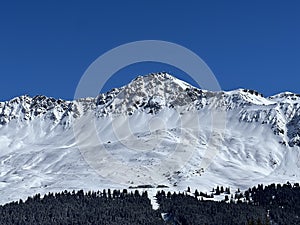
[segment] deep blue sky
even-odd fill
[[[26,94],[33,96],[39,94],[68,99],[72,99],[79,79],[90,64],[99,56],[107,51],[124,43],[141,40],[155,39],[173,42],[184,46],[195,52],[205,61],[215,74],[222,88],[228,90],[242,87],[257,90],[268,96],[280,92],[288,90],[294,92],[300,93],[300,7],[299,1],[191,1],[176,1],[150,1],[47,1],[0,1],[0,100],[7,100],[15,96]],[[180,71],[162,64],[148,63],[130,66],[114,76],[106,86],[106,89],[124,84],[139,74],[146,74],[153,71],[166,70],[182,78],[187,79]]]

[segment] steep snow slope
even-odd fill
[[[188,186],[208,190],[217,185],[226,185],[243,188],[259,183],[299,181],[300,153],[300,96],[292,93],[283,93],[266,98],[255,91],[242,89],[226,92],[212,92],[198,89],[165,73],[159,73],[136,78],[129,84],[93,98],[88,98],[71,101],[58,100],[42,96],[31,97],[21,96],[0,104],[0,203],[23,198],[38,192],[60,191],[66,189],[85,189],[120,188],[144,184],[156,185],[163,184],[169,186],[171,190],[182,190]]]

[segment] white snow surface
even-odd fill
[[[26,198],[37,193],[59,192],[65,190],[97,190],[105,188],[118,189],[141,185],[166,185],[170,191],[183,191],[189,186],[193,189],[208,191],[219,185],[243,189],[262,183],[266,184],[276,182],[299,182],[300,172],[300,96],[287,92],[266,98],[256,91],[242,89],[231,91],[212,92],[196,88],[166,73],[158,73],[145,76],[140,76],[127,85],[98,96],[71,101],[58,100],[44,96],[21,96],[0,104],[0,204]],[[156,189],[150,189],[151,194],[155,194]]]

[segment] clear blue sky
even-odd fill
[[[268,96],[283,91],[300,92],[300,1],[164,1],[32,1],[0,1],[0,101],[7,100],[26,93],[32,96],[39,94],[67,99],[72,99],[79,79],[90,64],[100,55],[113,48],[125,43],[140,40],[154,39],[174,42],[190,49],[196,53],[205,61],[215,74],[222,88],[228,90],[242,87],[257,90]],[[145,74],[162,70],[171,72],[183,79],[187,79],[180,71],[162,64],[144,63],[145,64],[129,66],[114,76],[106,86],[107,89],[127,83],[138,74]]]

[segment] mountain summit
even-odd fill
[[[122,188],[134,185],[156,185],[163,184],[175,190],[181,190],[189,186],[198,188],[209,189],[217,185],[227,185],[244,188],[258,183],[297,181],[300,175],[300,96],[289,92],[267,97],[254,90],[241,89],[230,91],[213,92],[196,88],[166,73],[157,73],[144,76],[139,76],[127,85],[96,96],[69,101],[41,96],[21,96],[5,102],[0,102],[0,161],[1,165],[0,180],[1,203],[13,200],[39,192],[60,191],[64,189],[77,189]]]

